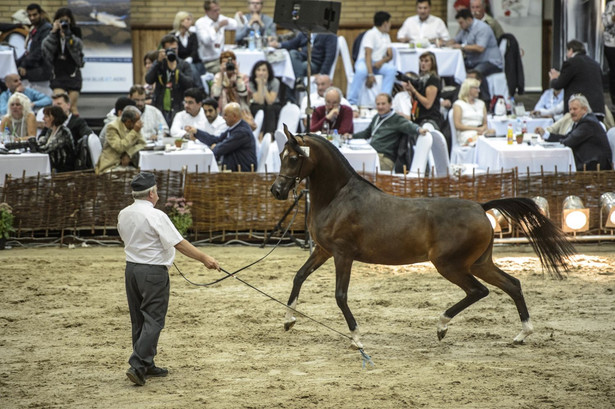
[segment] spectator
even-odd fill
[[[427,40],[438,45],[449,40],[450,36],[447,28],[443,20],[430,14],[431,0],[417,0],[417,15],[409,17],[406,19],[397,34],[398,41],[406,43],[409,42],[421,42]]]
[[[568,103],[570,116],[574,123],[572,128],[567,134],[557,134],[553,133],[539,132],[546,141],[551,142],[559,142],[571,148],[574,154],[576,167],[577,171],[586,170],[608,170],[612,169],[611,163],[612,155],[611,150],[606,133],[601,123],[592,112],[591,108],[587,99],[582,94],[575,94],[570,99]]]
[[[461,49],[464,53],[464,57],[466,69],[474,69],[480,72],[485,79],[490,74],[502,72],[503,64],[502,55],[492,30],[486,23],[474,18],[470,10],[466,9],[462,9],[456,13],[455,17],[460,26],[460,30],[454,39],[448,44],[454,48]],[[487,81],[481,82],[481,92],[489,96]]]
[[[52,95],[53,105],[58,106],[63,110],[67,118],[63,124],[70,130],[73,137],[75,146],[82,137],[90,135],[93,131],[82,117],[72,114],[71,109],[70,97],[65,93],[61,93]]]
[[[326,91],[332,86],[332,82],[330,78],[327,74],[318,74],[315,80],[316,90],[310,94],[310,102],[313,109],[326,104],[324,96]],[[307,126],[307,118],[306,114],[307,102],[307,94],[302,100],[300,108],[300,116],[303,122],[304,127]],[[341,100],[341,105],[346,105],[350,107],[350,103],[343,96]]]
[[[215,136],[205,132],[198,130],[194,136],[197,139],[211,147],[216,158],[218,160],[222,170],[249,172],[256,168],[257,164],[256,155],[256,147],[254,137],[252,131],[249,126],[241,117],[241,108],[237,102],[231,102],[224,107],[223,116],[229,128],[219,136]]]
[[[207,119],[202,108],[202,102],[204,98],[204,93],[198,88],[191,88],[186,91],[184,95],[184,110],[180,112],[175,116],[171,129],[171,136],[174,138],[182,138],[187,134],[186,127],[190,126],[199,129],[205,129]]]
[[[348,98],[349,102],[353,105],[357,105],[359,101],[360,92],[364,84],[368,88],[372,88],[375,82],[374,74],[379,74],[383,75],[383,80],[380,91],[386,94],[391,94],[395,78],[396,68],[391,62],[393,58],[389,33],[391,25],[391,15],[385,11],[380,11],[374,14],[374,27],[365,33],[361,42],[358,60],[355,64],[355,73],[352,81]]]
[[[400,141],[406,136],[416,139],[418,134],[425,134],[426,130],[397,114],[392,109],[392,100],[389,94],[381,93],[376,98],[376,103],[377,115],[374,116],[371,122],[366,129],[350,136],[356,139],[371,139],[370,145],[377,151],[380,161],[380,168],[384,171],[390,171],[394,169],[395,162],[397,158],[397,153]]]
[[[228,127],[224,119],[218,115],[218,106],[216,100],[209,98],[203,102],[203,109],[206,119],[203,126],[198,128],[203,131],[214,136],[218,136],[228,129]],[[195,140],[194,136],[197,131],[196,127],[188,125],[184,128],[188,134],[189,139]]]
[[[435,55],[429,51],[422,54],[419,59],[419,64],[420,70],[416,89],[411,80],[407,84],[414,101],[412,111],[413,121],[422,127],[426,127],[430,130],[440,130],[443,119],[440,110],[440,93],[442,86],[441,80],[438,74],[438,69]]]
[[[268,38],[276,35],[276,26],[273,20],[273,18],[261,12],[262,11],[264,0],[248,0],[249,13],[245,15],[240,11],[235,14],[235,19],[239,22],[235,38],[236,43],[240,45],[247,45],[247,41],[250,31],[258,32],[263,42]]]
[[[147,140],[151,140],[153,141],[160,140],[169,134],[169,127],[166,122],[165,118],[160,110],[158,110],[155,106],[146,104],[146,91],[141,85],[133,85],[129,91],[129,98],[134,101],[135,105],[141,112],[141,120],[143,124],[141,131],[142,136]]]
[[[231,51],[224,51],[220,56],[220,71],[215,74],[211,89],[211,96],[216,99],[219,107],[223,107],[230,102],[237,102],[241,108],[242,117],[249,125],[253,130],[257,128],[248,103],[248,86],[249,78],[240,73],[240,69],[235,54]]]
[[[412,120],[412,108],[413,102],[412,93],[410,89],[410,81],[401,81],[402,89],[395,93],[392,102],[392,109],[399,115],[409,120]],[[413,72],[406,72],[404,75],[408,78],[418,82],[418,75]]]
[[[71,132],[64,124],[67,118],[62,108],[55,106],[43,108],[44,115],[43,119],[46,127],[46,132],[42,133],[37,139],[37,143],[40,151],[48,154],[52,169],[57,172],[74,171],[75,149]]]
[[[193,24],[194,20],[192,14],[184,11],[179,11],[176,15],[173,24],[173,33],[177,40],[178,44],[178,57],[182,59],[191,65],[193,77],[193,86],[203,88],[201,78],[206,72],[198,53],[198,41]]]
[[[26,51],[16,62],[19,74],[23,80],[29,80],[28,86],[36,89],[41,92],[50,95],[49,81],[52,75],[52,69],[51,65],[43,55],[42,46],[43,41],[48,35],[51,30],[51,25],[44,15],[44,11],[39,4],[33,3],[27,6],[26,10],[30,21],[32,25],[26,41]]]
[[[32,111],[36,111],[46,106],[51,105],[52,102],[50,97],[32,88],[28,88],[24,87],[18,74],[14,73],[12,74],[7,74],[4,79],[7,89],[0,94],[0,115],[6,115],[8,108],[8,101],[11,95],[17,92],[23,93],[24,95],[28,97],[31,102]]]
[[[192,87],[192,70],[190,65],[177,56],[178,48],[178,44],[177,40],[174,36],[169,34],[164,36],[160,41],[161,48],[158,53],[158,57],[146,75],[146,82],[149,84],[156,84],[153,95],[152,104],[162,112],[168,125],[172,123],[173,118],[176,113],[182,110],[183,97],[185,90]]]
[[[330,87],[325,93],[325,105],[317,107],[314,113],[312,119],[310,131],[315,132],[324,129],[328,132],[332,132],[335,128],[338,130],[339,135],[353,134],[353,116],[352,107],[345,105],[341,105],[342,93],[340,89],[335,87]]]
[[[474,18],[484,22],[491,28],[494,34],[498,42],[504,33],[504,31],[499,22],[493,18],[493,17],[486,13],[486,6],[484,0],[470,0],[470,9]]]
[[[238,24],[234,19],[230,19],[225,16],[220,14],[219,0],[205,0],[203,6],[205,11],[205,15],[197,20],[195,25],[196,29],[197,37],[199,41],[199,55],[207,72],[216,73],[220,72],[220,66],[221,52],[224,51],[225,30],[236,30]]]
[[[52,28],[48,36],[44,39],[42,47],[45,58],[50,62],[53,67],[53,75],[50,82],[50,86],[55,94],[67,92],[69,96],[71,104],[71,111],[74,115],[78,115],[78,110],[77,105],[80,91],[82,87],[82,80],[81,69],[84,65],[83,43],[81,39],[81,31],[76,25],[75,19],[72,12],[69,8],[61,8],[56,11]]]
[[[252,102],[250,106],[250,110],[253,116],[260,110],[264,110],[264,116],[261,134],[275,132],[281,108],[280,98],[279,100],[280,81],[275,77],[270,63],[264,59],[256,63],[253,67],[250,78],[250,88],[252,92]]]
[[[563,94],[561,89],[557,90],[552,88],[549,88],[542,93],[540,98],[531,113],[534,116],[558,119],[562,116],[564,107]]]
[[[459,93],[459,99],[453,105],[453,116],[454,124],[459,145],[464,146],[475,146],[479,135],[488,134],[495,134],[495,131],[487,128],[487,110],[484,102],[479,98],[480,86],[480,80],[469,78],[462,83]]]
[[[564,113],[568,112],[568,102],[572,96],[578,93],[582,93],[589,102],[593,114],[601,120],[604,120],[605,109],[602,79],[602,71],[600,65],[590,57],[586,55],[586,51],[584,45],[580,42],[576,40],[572,40],[567,43],[567,59],[563,64],[560,72],[552,68],[549,73],[551,88],[564,89]]]
[[[98,174],[124,168],[131,166],[138,167],[138,152],[146,146],[146,142],[140,132],[142,126],[140,110],[134,106],[127,106],[123,110],[120,118],[109,124],[107,131],[105,143],[102,152],[95,169],[96,174]]]
[[[4,132],[8,126],[11,142],[16,141],[25,140],[32,136],[36,136],[37,131],[36,126],[36,120],[35,116],[31,111],[30,100],[23,94],[19,92],[15,92],[8,100],[8,111],[0,123],[0,132]]]
[[[101,141],[102,146],[104,146],[106,138],[107,129],[109,124],[113,122],[122,115],[123,109],[128,106],[136,106],[136,102],[128,97],[119,97],[116,101],[113,109],[109,112],[104,120],[104,125],[100,133],[99,137]]]

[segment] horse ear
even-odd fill
[[[288,140],[291,145],[297,145],[298,143],[297,139],[296,138],[288,129],[286,124],[284,122],[284,132]]]

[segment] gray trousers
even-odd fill
[[[166,314],[168,309],[170,284],[167,266],[139,264],[127,261],[125,272],[125,283],[132,328],[132,337],[133,351],[128,362],[139,374],[144,374],[148,368],[154,367],[154,358],[157,352],[157,345],[160,333],[164,327]]]

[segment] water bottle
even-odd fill
[[[8,126],[5,126],[2,136],[3,143],[6,145],[6,144],[11,142],[10,130]]]
[[[527,132],[527,121],[525,120],[523,120],[523,123],[521,132],[525,137],[525,135]]]
[[[325,119],[324,123],[323,121],[322,132],[328,140],[330,140],[329,127],[329,122]]]
[[[512,145],[513,143],[514,135],[513,131],[513,127],[511,123],[509,123],[507,129],[507,143],[508,145]]]
[[[342,145],[340,136],[337,129],[334,129],[333,131],[333,135],[332,140],[335,146],[341,147]]]
[[[161,123],[159,123],[157,134],[157,141],[159,144],[163,144],[164,132],[163,124]]]
[[[262,40],[261,36],[260,31],[255,31],[255,48],[259,50],[263,49],[262,48]]]
[[[254,30],[251,30],[249,35],[248,42],[248,47],[250,51],[254,51],[255,49],[255,34]]]
[[[521,119],[518,116],[516,119],[514,131],[514,134],[517,135],[521,133],[522,129]]]

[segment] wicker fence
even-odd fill
[[[57,236],[66,232],[111,235],[117,235],[116,228],[117,215],[121,209],[131,203],[130,182],[135,173],[112,173],[98,176],[90,172],[74,172],[48,176],[7,178],[0,197],[14,208],[16,237]],[[230,235],[269,232],[293,202],[293,198],[283,201],[274,200],[269,190],[276,175],[253,173],[188,173],[166,171],[156,172],[160,199],[157,207],[163,209],[168,197],[184,197],[193,203],[193,238],[204,238],[222,232]],[[499,198],[544,196],[549,201],[551,218],[557,224],[561,223],[562,201],[570,194],[579,196],[590,210],[590,235],[599,233],[599,198],[602,193],[615,190],[615,171],[551,174],[521,174],[513,172],[475,176],[436,178],[401,178],[388,175],[363,174],[365,178],[384,191],[401,197],[458,197],[482,202]],[[304,201],[298,204],[299,212],[296,220],[304,220]],[[294,229],[303,229],[304,223],[295,222]]]

